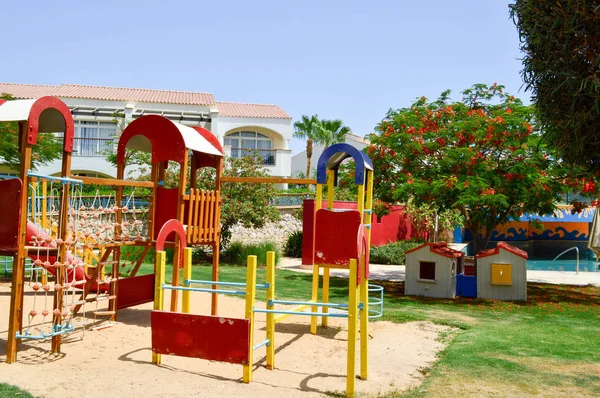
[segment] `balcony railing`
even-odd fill
[[[231,153],[233,157],[237,157],[252,156],[256,159],[260,157],[263,161],[263,165],[268,166],[274,166],[276,163],[276,150],[264,150],[266,149],[257,150],[242,148],[231,148]]]
[[[114,139],[98,138],[80,138],[76,137],[74,140],[74,145],[73,156],[86,157],[104,157],[112,150]]]

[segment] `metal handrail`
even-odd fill
[[[580,273],[579,272],[579,248],[575,246],[565,250],[555,257],[548,265],[548,267],[556,260],[561,256],[566,253],[572,250],[575,250],[577,254],[576,259],[576,274]]]

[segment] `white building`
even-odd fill
[[[291,160],[291,175],[295,177],[300,175],[304,176],[306,173],[306,167],[307,161],[306,150],[305,150],[293,156]],[[365,138],[352,134],[347,134],[345,138],[345,143],[351,145],[360,150],[361,150],[368,146],[369,142]],[[318,160],[325,149],[324,145],[313,145],[313,151],[311,159],[311,177],[314,177]]]
[[[19,99],[38,98],[44,96],[56,96],[69,105],[75,121],[75,144],[72,161],[72,173],[82,175],[116,177],[116,169],[106,159],[106,152],[113,148],[113,137],[118,128],[116,114],[124,115],[122,121],[127,122],[146,114],[159,114],[184,125],[201,126],[211,131],[224,146],[226,154],[236,157],[256,151],[260,154],[266,169],[274,176],[291,177],[291,150],[289,144],[293,134],[291,117],[278,106],[274,105],[222,102],[216,101],[213,94],[205,93],[64,84],[58,86],[0,83],[0,93],[7,93]],[[50,175],[60,172],[60,162],[54,162],[40,168],[37,172]]]

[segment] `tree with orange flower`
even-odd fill
[[[459,211],[464,220],[464,226],[472,232],[475,254],[486,247],[496,226],[518,218],[524,213],[551,214],[563,192],[583,189],[583,193],[590,196],[596,193],[596,186],[590,180],[582,180],[580,170],[560,160],[541,138],[540,132],[535,129],[533,108],[505,92],[503,86],[495,84],[490,86],[478,84],[464,91],[462,101],[452,102],[446,90],[437,101],[429,101],[424,97],[419,98],[408,108],[390,110],[370,139],[372,145],[366,149],[374,164],[376,197],[391,203],[412,201],[416,205],[427,203],[432,205],[439,211],[454,209]]]

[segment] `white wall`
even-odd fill
[[[245,129],[263,134],[272,139],[273,144],[272,149],[276,150],[275,166],[266,166],[266,168],[272,176],[287,177],[291,176],[291,149],[289,149],[289,142],[292,138],[293,134],[292,123],[291,119],[247,118],[240,118],[213,116],[212,129],[222,143],[225,135],[230,132]]]
[[[212,131],[223,144],[223,137],[228,131],[244,128],[251,129],[269,136],[273,141],[273,149],[277,150],[275,166],[266,166],[267,170],[274,176],[291,177],[291,152],[289,145],[293,132],[291,119],[276,119],[220,117],[214,106],[179,105],[173,104],[139,102],[117,101],[108,101],[88,99],[60,98],[70,107],[76,106],[106,108],[121,108],[133,106],[133,113],[137,109],[171,112],[203,112],[212,117],[212,123],[204,122],[197,123],[185,121],[181,124],[192,125],[199,125]],[[79,172],[96,173],[107,176],[116,177],[116,168],[103,157],[88,157],[72,156],[72,172]],[[61,167],[61,161],[56,161],[41,167],[36,172],[49,175],[60,173]],[[112,121],[113,117],[86,115],[75,115],[76,120]],[[130,169],[129,166],[126,171],[126,177]]]

